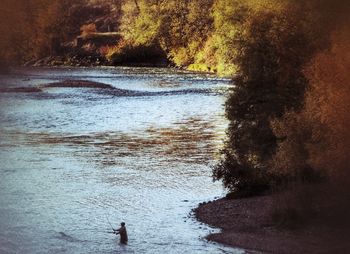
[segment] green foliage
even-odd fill
[[[136,1],[126,1],[123,7],[123,13],[121,31],[125,39],[129,41],[135,46],[139,46],[160,45],[163,51],[167,53],[167,57],[176,65],[185,67],[193,63],[204,63],[203,58],[196,62],[197,54],[200,54],[208,37],[211,33],[213,20],[210,14],[213,0],[202,1],[198,0],[194,0],[190,1],[184,0],[177,1],[173,0],[165,1],[140,0]]]
[[[158,10],[158,7],[155,1],[145,0],[138,0],[136,5],[134,1],[128,1],[124,4],[123,8],[123,15],[122,20],[121,31],[125,39],[131,42],[135,45],[147,45],[154,44],[158,36],[160,22]]]

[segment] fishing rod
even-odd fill
[[[117,230],[113,228],[113,227],[110,221],[109,220],[108,216],[106,215],[107,220],[111,228],[112,228],[113,232],[107,232],[110,233],[116,233]]]

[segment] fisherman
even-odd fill
[[[127,231],[125,225],[124,221],[123,223],[122,221],[120,229],[114,230],[114,232],[117,236],[118,233],[120,236],[120,243],[123,244],[127,244],[128,240]]]

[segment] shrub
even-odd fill
[[[130,41],[122,40],[115,46],[105,46],[100,49],[100,53],[102,53],[109,62],[115,65],[121,65],[134,64],[138,63],[143,64],[157,65],[161,64],[162,65],[167,63],[167,56],[158,45],[148,45],[150,46],[142,45],[135,45]]]
[[[193,58],[192,60],[188,49],[183,47],[179,47],[181,48],[171,50],[170,55],[170,57],[173,63],[178,66],[182,67],[190,65],[193,61]]]

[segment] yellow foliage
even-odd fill
[[[216,72],[216,70],[205,64],[200,64],[196,63],[194,64],[190,64],[187,68],[187,70],[193,71],[210,72]]]
[[[120,40],[117,45],[113,46],[104,46],[99,49],[99,53],[103,56],[109,61],[111,61],[113,56],[116,55],[122,54],[124,50],[124,48],[131,45],[131,42],[124,40]]]
[[[331,175],[342,176],[346,175],[349,176],[350,154],[350,74],[350,34],[346,26],[342,31],[336,32],[333,37],[333,41],[331,50],[319,54],[315,57],[306,71],[306,75],[310,80],[311,88],[307,95],[306,100],[305,113],[307,118],[314,122],[321,124],[325,128],[325,132],[319,132],[315,128],[312,143],[307,146],[310,153],[310,158],[309,163],[314,167],[321,170],[327,170]],[[316,145],[316,141],[320,141],[327,144],[327,149],[321,149],[321,147]]]
[[[173,49],[170,53],[171,58],[174,63],[178,66],[186,66],[190,65],[192,61],[191,60],[189,51],[185,48],[183,47],[181,47],[177,49]]]
[[[122,14],[121,25],[120,29],[123,35],[126,40],[132,42],[135,46],[140,45],[149,45],[153,43],[158,35],[160,23],[159,15],[157,5],[153,4],[146,0],[140,0],[136,6],[134,1],[126,1],[122,8],[123,16]]]
[[[299,113],[292,112],[288,113],[280,120],[276,120],[272,121],[273,130],[277,136],[286,138],[279,146],[278,151],[272,161],[271,168],[276,172],[286,175],[290,175],[297,174],[299,170],[306,166],[311,166],[315,171],[328,176],[333,180],[339,181],[349,179],[350,173],[350,100],[350,34],[346,26],[344,29],[336,31],[333,35],[331,48],[320,53],[315,56],[307,67],[305,73],[310,83],[310,87],[306,94],[306,97],[304,109]]]

